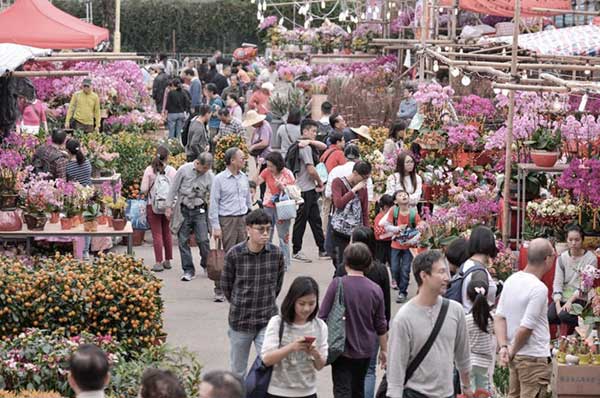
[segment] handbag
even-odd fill
[[[346,310],[343,289],[342,277],[337,277],[338,283],[333,304],[327,318],[326,322],[328,329],[328,351],[327,364],[333,363],[345,350],[346,335],[345,314]]]
[[[296,218],[297,212],[297,205],[295,200],[287,199],[289,200],[280,200],[275,202],[276,214],[277,221],[287,221]]]
[[[207,275],[209,279],[215,281],[219,281],[224,267],[224,259],[226,254],[222,247],[222,243],[221,239],[217,239],[217,247],[210,250],[207,260]]]
[[[449,300],[444,298],[442,302],[441,308],[431,333],[423,346],[419,351],[415,357],[409,364],[407,368],[404,380],[404,384],[405,386],[416,370],[420,365],[430,350],[441,329],[443,323],[447,314],[449,304]],[[376,394],[376,398],[386,398],[387,394],[387,376],[385,373]],[[403,398],[427,398],[426,396],[412,389],[404,389]]]
[[[266,366],[262,360],[259,353],[256,358],[251,367],[245,380],[245,384],[246,398],[266,398],[269,385],[272,373],[273,366]],[[282,337],[284,328],[284,321],[280,316],[280,323],[278,337],[279,335],[279,348],[281,348]]]

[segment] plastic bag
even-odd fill
[[[147,204],[146,200],[138,199],[127,199],[126,216],[127,220],[131,222],[133,229],[142,230],[149,230],[149,225],[147,219]]]

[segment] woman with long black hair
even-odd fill
[[[399,190],[403,190],[409,194],[409,202],[410,206],[416,206],[420,200],[422,193],[422,179],[418,174],[416,168],[416,162],[412,153],[407,152],[403,152],[397,157],[396,166],[396,172],[388,177],[386,187],[386,194],[392,195]]]
[[[186,112],[189,112],[191,104],[191,98],[189,93],[183,88],[181,79],[175,78],[170,82],[170,86],[163,109],[163,116],[166,117],[167,125],[169,133],[168,138],[174,138],[179,137],[180,134],[186,119]]]

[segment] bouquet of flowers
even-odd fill
[[[561,198],[548,198],[548,199],[529,202],[526,209],[527,222],[532,226],[539,229],[538,233],[548,236],[553,236],[559,241],[565,241],[564,232],[565,226],[576,221],[579,214],[578,207]]]

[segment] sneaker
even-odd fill
[[[216,294],[214,298],[214,302],[216,303],[220,303],[225,302],[225,296],[222,294]]]
[[[320,250],[319,255],[319,259],[326,260],[331,259],[327,252],[323,251],[322,253]]]
[[[162,265],[164,269],[172,269],[171,262],[170,264],[170,260],[165,260],[167,261],[163,261]]]
[[[292,256],[292,259],[298,261],[306,263],[310,263],[313,261],[308,258],[301,252],[298,252]]]
[[[190,281],[194,279],[195,279],[195,275],[191,273],[187,272],[181,277],[181,281],[189,282]]]
[[[396,299],[396,303],[397,303],[401,304],[406,302],[407,300],[407,298],[405,294],[399,293]]]
[[[151,269],[154,272],[160,272],[164,271],[164,267],[162,263],[157,263],[153,265]]]

